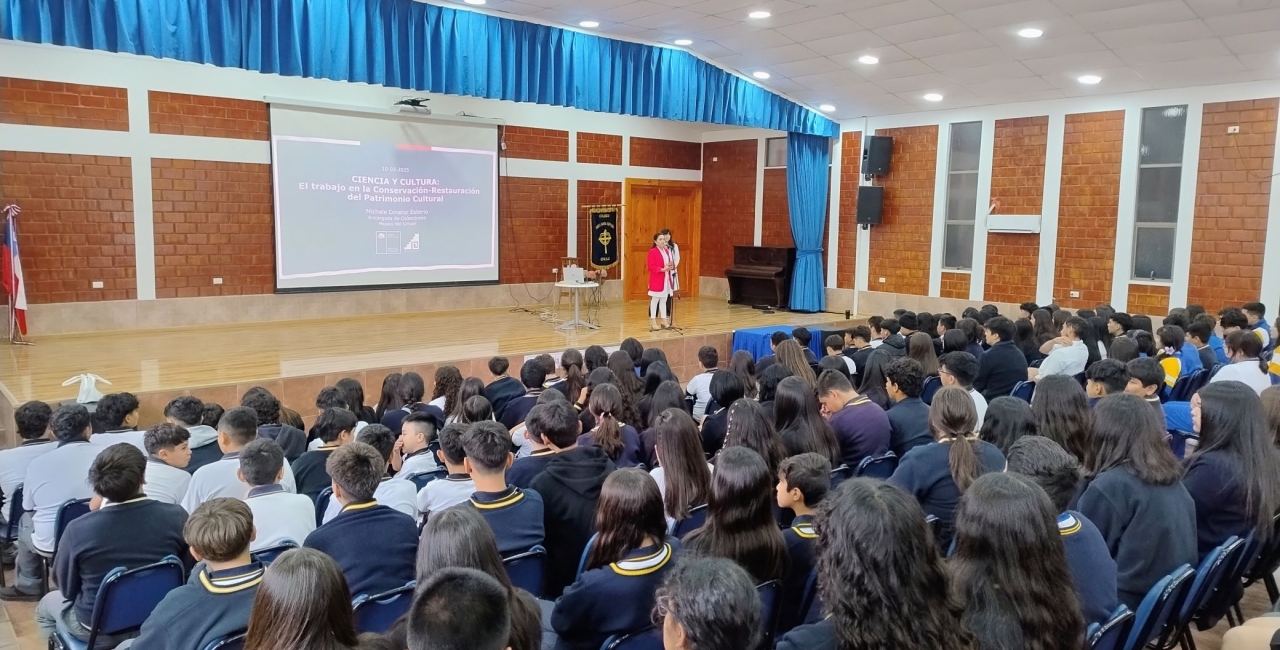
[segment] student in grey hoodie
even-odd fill
[[[205,405],[200,399],[193,396],[181,396],[168,403],[163,412],[168,422],[185,428],[190,434],[189,445],[191,452],[191,458],[184,470],[192,474],[198,469],[222,458],[223,453],[217,444],[217,432],[214,427],[201,424]]]

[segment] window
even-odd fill
[[[1187,110],[1187,106],[1167,106],[1144,109],[1142,117],[1132,276],[1139,280],[1171,280],[1175,239],[1178,218]]]
[[[766,158],[765,165],[767,168],[774,167],[787,167],[787,137],[781,137],[779,138],[770,138],[766,139]]]
[[[949,269],[971,269],[977,201],[978,178],[982,125],[981,121],[951,124],[944,244],[943,267]]]

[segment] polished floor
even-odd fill
[[[601,328],[570,333],[554,330],[557,323],[534,306],[533,311],[517,311],[505,308],[328,319],[42,337],[31,347],[3,345],[0,355],[0,389],[13,404],[35,399],[49,401],[75,398],[78,385],[62,386],[63,381],[82,373],[95,373],[112,383],[98,386],[103,392],[122,391],[140,392],[171,390],[347,372],[496,355],[517,355],[593,345],[615,345],[630,336],[643,342],[681,337],[681,333],[667,331],[649,332],[647,301],[613,302],[589,313]],[[834,320],[834,314],[765,313],[748,307],[727,305],[722,298],[694,298],[677,301],[676,322],[686,336],[723,333],[742,328],[779,324],[811,324]],[[572,305],[560,308],[559,318],[570,318]]]

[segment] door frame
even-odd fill
[[[702,192],[702,182],[632,178],[625,178],[624,183],[624,203],[622,215],[623,221],[621,230],[623,239],[622,246],[621,272],[624,278],[629,271],[627,267],[627,241],[628,231],[627,222],[633,189],[637,187],[693,189],[694,193],[694,207],[690,215],[689,234],[682,236],[682,241],[676,242],[681,246],[682,256],[680,274],[683,281],[680,293],[687,297],[699,296],[700,270],[701,261],[700,256]],[[690,274],[684,265],[687,257],[683,252],[689,250],[699,251],[693,257],[695,267]],[[624,301],[626,298],[625,283],[623,287]]]

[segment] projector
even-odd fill
[[[395,103],[395,106],[398,106],[402,112],[411,112],[415,114],[421,114],[430,115],[431,111],[426,103],[431,100],[428,98],[405,98]]]

